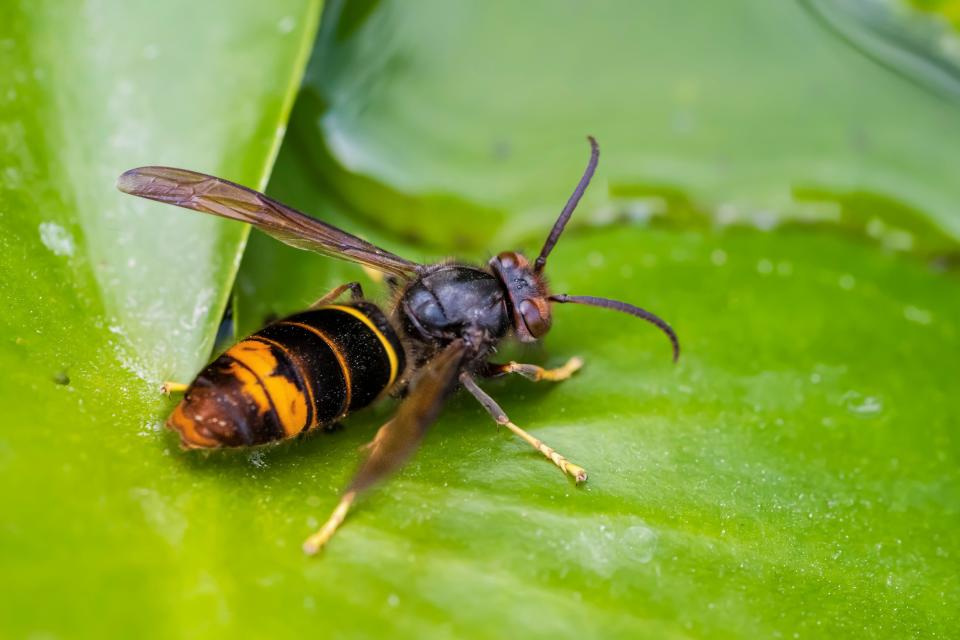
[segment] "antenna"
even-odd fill
[[[540,252],[534,264],[534,272],[538,274],[543,270],[548,256],[557,242],[571,216],[590,182],[598,163],[599,149],[597,142],[591,135],[587,137],[591,147],[591,156],[585,171],[578,184],[555,223]]]
[[[572,296],[565,294],[550,295],[549,300],[560,303],[574,303],[611,309],[632,315],[652,323],[665,333],[670,340],[673,348],[673,362],[677,361],[680,351],[679,341],[672,327],[659,317],[652,313],[628,303],[594,296]]]

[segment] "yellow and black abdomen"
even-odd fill
[[[334,422],[354,410],[367,406],[395,383],[405,369],[404,347],[381,310],[371,303],[356,302],[350,304],[324,306],[291,316],[268,326],[230,348],[201,372],[190,386],[168,421],[168,425],[179,432],[184,446],[194,448],[249,446],[285,439]]]

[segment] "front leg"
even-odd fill
[[[535,365],[520,363],[513,361],[504,364],[488,363],[482,373],[487,377],[493,377],[515,373],[535,382],[544,381],[559,382],[569,378],[585,364],[582,359],[576,356],[569,359],[565,364],[558,368],[548,369]]]
[[[550,460],[566,474],[572,477],[578,484],[587,480],[587,473],[585,469],[571,462],[558,452],[513,423],[498,404],[477,385],[472,376],[465,372],[460,375],[460,380],[463,385],[478,401],[483,406],[498,425],[506,427]]]
[[[336,287],[313,303],[309,308],[312,309],[328,304],[336,300],[346,291],[350,291],[352,300],[358,300],[363,298],[363,293],[361,285],[357,281],[352,281]]]

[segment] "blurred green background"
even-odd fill
[[[14,2],[0,6],[0,499],[0,637],[209,637],[317,635],[321,637],[954,637],[960,620],[960,487],[956,368],[960,358],[960,180],[960,47],[958,2],[844,0],[693,2],[338,2]],[[359,278],[378,300],[384,293],[356,267],[289,249],[239,225],[123,196],[113,188],[118,173],[143,163],[185,166],[245,183],[418,261],[454,255],[479,262],[500,249],[536,250],[586,164],[588,132],[601,143],[600,170],[548,267],[554,290],[622,298],[655,311],[676,327],[685,351],[674,367],[664,337],[645,324],[599,310],[561,307],[544,346],[508,352],[547,365],[581,354],[585,370],[559,387],[508,379],[486,385],[513,419],[591,471],[590,483],[578,489],[522,443],[497,430],[471,399],[455,396],[412,464],[360,506],[321,558],[304,558],[299,543],[327,515],[357,463],[357,449],[392,412],[390,401],[347,420],[345,429],[262,450],[187,455],[161,425],[175,402],[156,393],[162,379],[188,380],[208,359],[228,301],[242,333],[307,304],[333,285]]]

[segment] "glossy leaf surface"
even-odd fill
[[[3,506],[0,555],[4,578],[0,635],[13,637],[169,634],[179,627],[170,607],[171,592],[161,587],[180,566],[174,561],[158,573],[151,564],[157,557],[146,532],[157,517],[152,507],[166,499],[156,465],[166,449],[150,445],[168,405],[156,392],[162,379],[190,375],[208,356],[246,234],[244,228],[138,201],[115,190],[116,177],[126,168],[149,163],[181,164],[264,185],[315,33],[319,5],[299,0],[236,8],[235,3],[129,2],[5,2],[0,10],[0,274],[0,359],[4,370],[0,387],[0,478]],[[182,526],[171,519],[169,536]]]
[[[471,398],[456,395],[417,457],[395,480],[363,502],[321,559],[305,559],[298,546],[330,511],[356,465],[357,450],[391,414],[390,402],[347,420],[344,429],[267,450],[184,455],[158,426],[173,403],[153,396],[155,380],[194,373],[212,342],[241,231],[192,214],[122,200],[99,183],[80,207],[75,194],[8,188],[0,205],[6,241],[4,299],[11,300],[2,355],[11,366],[2,394],[9,413],[0,443],[8,518],[2,531],[9,634],[253,636],[538,637],[951,637],[957,627],[960,475],[953,369],[960,356],[957,256],[957,107],[949,98],[853,47],[808,4],[744,3],[613,3],[591,7],[563,3],[334,3],[327,6],[307,76],[270,181],[270,194],[417,261],[456,253],[476,261],[507,247],[535,252],[587,160],[586,133],[602,142],[601,170],[548,267],[554,290],[623,298],[655,311],[675,325],[685,350],[674,367],[664,337],[646,324],[602,310],[560,306],[544,348],[503,354],[552,365],[581,354],[585,370],[559,387],[509,379],[484,385],[518,423],[591,471],[590,482],[578,490],[537,454],[494,426]],[[268,317],[301,308],[333,285],[360,278],[374,297],[384,295],[358,268],[295,251],[254,234],[236,280],[241,333]],[[260,112],[263,135],[206,144],[198,131],[167,137],[181,101],[157,88],[156,154],[111,156],[103,164],[177,163],[255,185],[264,173],[283,100]],[[285,62],[274,48],[272,67],[217,47],[234,74],[257,74],[239,86],[295,83],[295,45]],[[284,46],[274,28],[295,13],[294,34],[308,31],[309,6],[295,12],[263,8],[223,29]],[[25,147],[56,161],[55,179],[105,151],[93,143],[55,154],[37,133]],[[88,211],[110,203],[145,221],[132,256],[122,251],[124,233]],[[184,237],[181,224],[204,230],[189,236],[209,250],[173,251],[160,237]],[[238,98],[194,121],[228,121],[244,111]],[[138,278],[116,275],[130,258],[157,261]],[[217,29],[192,19],[171,29],[208,34]],[[189,81],[196,92],[215,91],[206,72]],[[64,239],[48,220],[70,232],[74,256],[62,255]],[[208,310],[197,302],[205,285],[214,291]],[[83,118],[104,118],[89,99]],[[144,36],[125,32],[113,36],[142,44]]]

